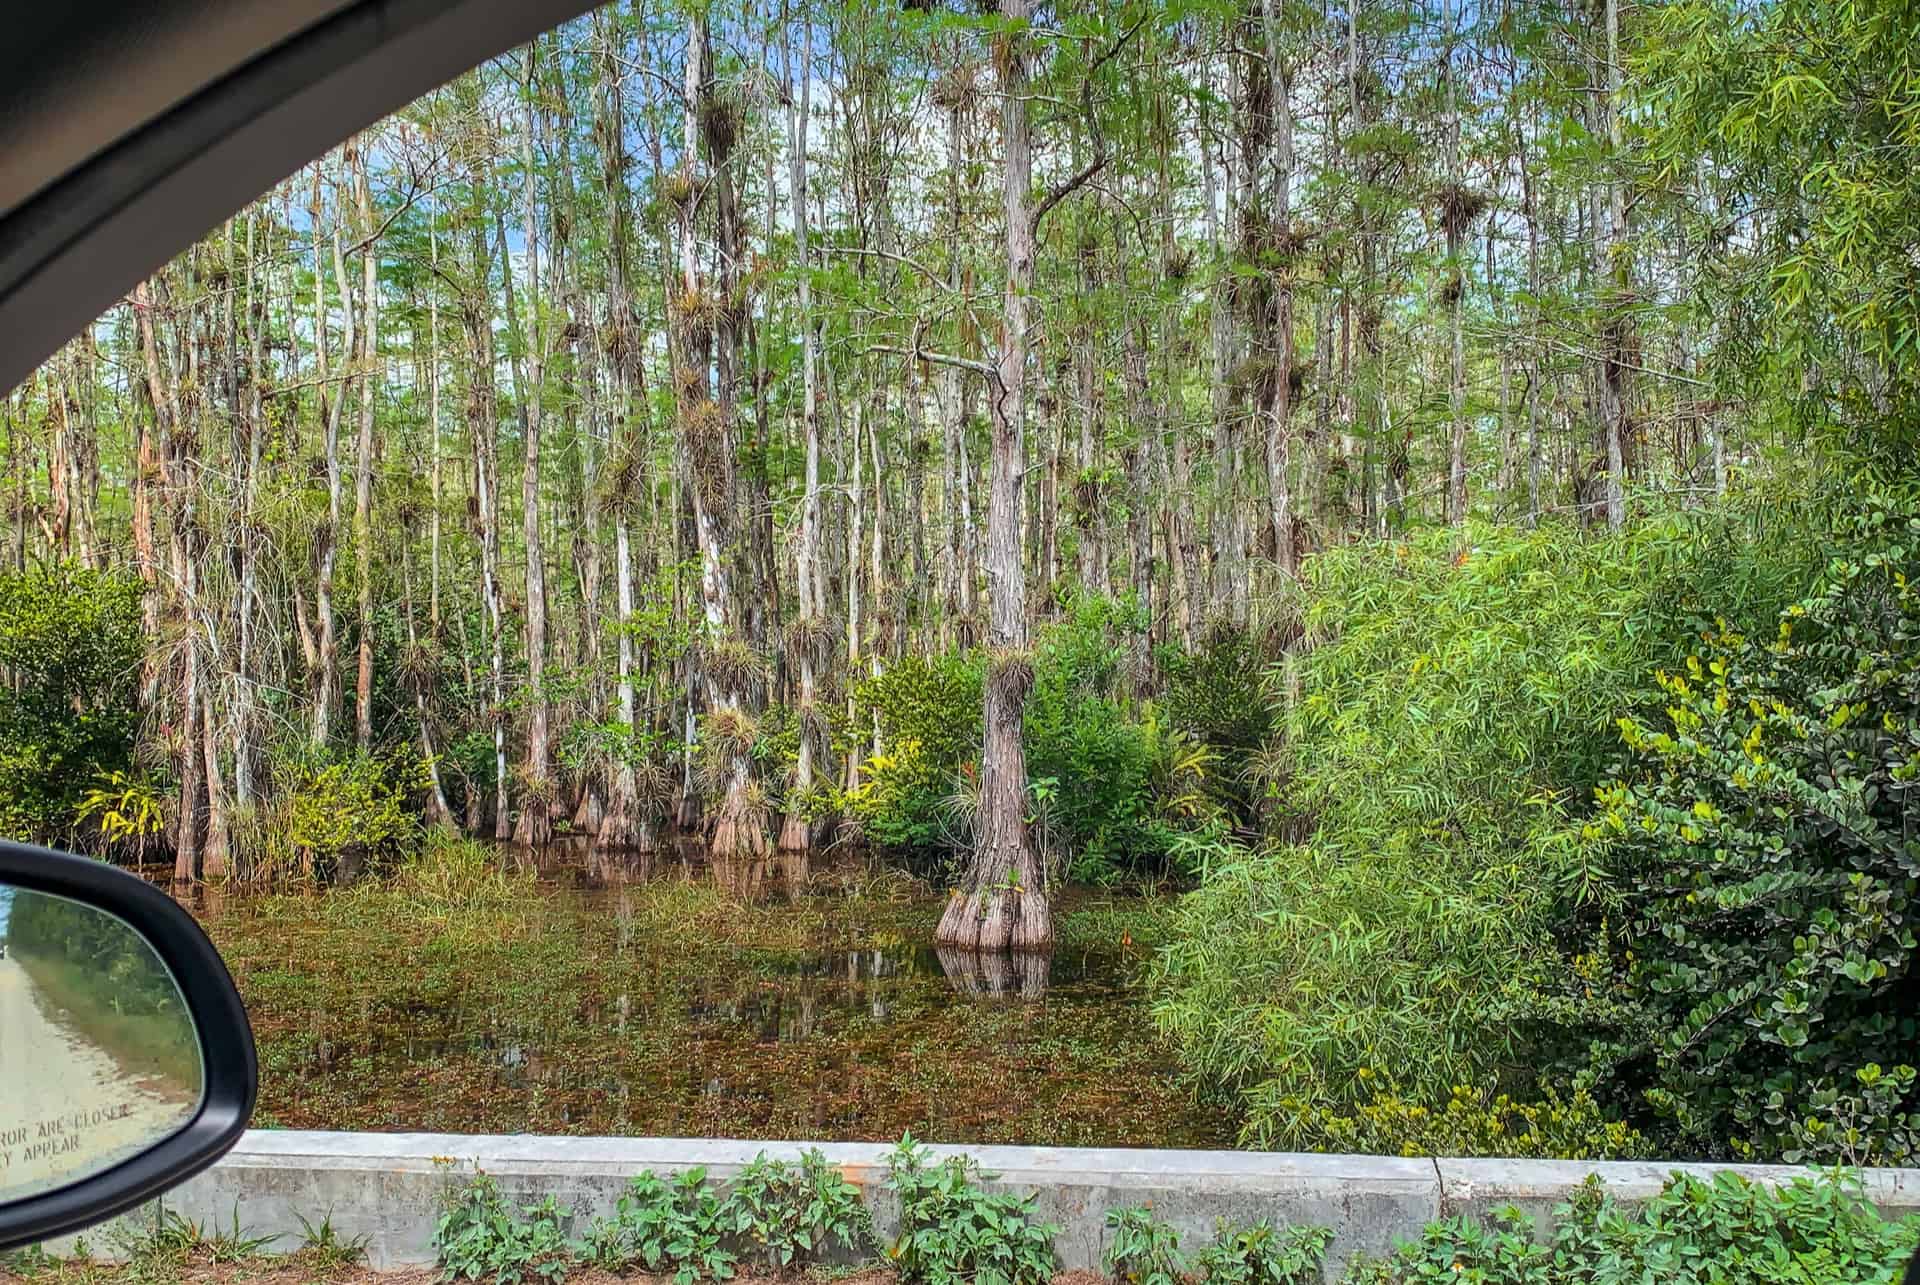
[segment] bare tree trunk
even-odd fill
[[[679,373],[676,380],[691,475],[690,489],[702,566],[701,595],[708,655],[738,657],[746,646],[735,630],[731,572],[731,528],[737,507],[731,418],[738,351],[732,287],[742,248],[740,222],[727,165],[743,124],[739,101],[721,94],[712,77],[710,39],[705,13],[697,9],[689,15],[685,89],[694,110],[686,113],[682,160],[680,222]],[[726,765],[724,791],[712,838],[714,860],[764,859],[769,849],[764,809],[751,786],[750,729],[739,663],[724,667],[708,664],[705,679],[712,699],[706,735],[722,739]],[[715,289],[701,278],[695,234],[695,200],[702,187],[696,167],[704,134],[724,277]],[[718,383],[720,399],[712,399],[710,379]],[[710,372],[710,362],[717,357],[717,372]]]
[[[1454,16],[1451,0],[1444,0],[1445,51],[1444,76],[1446,84],[1447,184],[1442,205],[1442,220],[1446,239],[1447,281],[1444,290],[1451,353],[1449,391],[1450,427],[1449,436],[1447,513],[1450,524],[1463,527],[1467,519],[1468,487],[1465,347],[1463,323],[1464,282],[1463,243],[1473,208],[1460,180],[1460,124],[1453,64]]]
[[[1542,349],[1540,297],[1543,286],[1540,267],[1540,237],[1538,198],[1531,161],[1532,141],[1530,137],[1522,147],[1519,168],[1527,236],[1528,312],[1531,332],[1528,350],[1527,396],[1528,524],[1537,526],[1541,512],[1541,491],[1543,467],[1541,400],[1545,395],[1545,366]]]
[[[309,211],[312,226],[314,265],[314,323],[324,457],[328,494],[328,516],[316,537],[318,548],[316,596],[318,670],[312,711],[311,740],[316,747],[325,747],[331,736],[332,719],[339,700],[338,638],[333,593],[342,511],[342,479],[339,452],[340,419],[352,384],[352,370],[356,349],[354,306],[346,282],[338,219],[332,224],[333,272],[339,288],[344,329],[342,358],[347,367],[339,387],[329,389],[330,371],[326,297],[326,271],[322,257],[324,223],[320,165],[315,165]]]
[[[983,738],[976,845],[964,889],[952,897],[935,934],[938,944],[986,950],[1046,948],[1054,941],[1044,871],[1027,830],[1028,794],[1022,733],[1024,705],[1032,680],[1032,660],[1028,648],[1024,576],[1020,546],[1020,496],[1028,348],[1028,306],[1035,273],[1036,219],[1029,206],[1032,166],[1026,37],[1030,0],[1001,0],[1000,12],[1011,28],[999,38],[1007,276],[997,362],[989,389],[993,447],[989,502],[987,560],[990,595],[989,663],[984,687]]]
[[[1239,532],[1232,374],[1235,350],[1232,275],[1217,271],[1210,302],[1210,335],[1213,349],[1210,373],[1215,491],[1210,530],[1213,566],[1211,599],[1217,612],[1226,603],[1225,616],[1236,623],[1244,623],[1245,589],[1242,565],[1244,552]],[[1212,154],[1210,128],[1203,124],[1200,135],[1204,179],[1204,217],[1208,239],[1217,257],[1222,254],[1241,214],[1230,162],[1222,155],[1217,166]],[[1227,226],[1223,234],[1217,210],[1221,185],[1225,192]],[[1217,171],[1225,171],[1224,184],[1216,184]]]
[[[1602,331],[1596,376],[1598,417],[1605,458],[1605,513],[1609,527],[1624,526],[1627,441],[1627,347],[1630,322],[1626,308],[1629,283],[1625,257],[1626,192],[1618,171],[1626,156],[1619,105],[1621,78],[1618,0],[1601,0],[1606,41],[1604,62],[1597,60],[1592,96],[1596,135],[1607,138],[1605,175],[1593,195],[1594,290],[1601,303]]]
[[[1291,227],[1291,192],[1295,163],[1294,122],[1291,101],[1291,71],[1282,56],[1275,0],[1261,0],[1275,141],[1270,253],[1277,259],[1274,281],[1271,392],[1266,414],[1266,461],[1269,490],[1269,513],[1277,565],[1288,578],[1298,574],[1298,556],[1293,524],[1291,403],[1294,378],[1294,316],[1290,261],[1296,256]]]
[[[356,743],[360,754],[372,752],[372,687],[374,622],[372,608],[371,496],[373,437],[377,397],[382,383],[379,370],[378,329],[379,290],[375,231],[367,173],[366,138],[365,134],[347,146],[348,165],[352,173],[360,234],[369,239],[362,247],[362,318],[359,360],[359,425],[355,464],[355,535],[359,638],[356,692]]]
[[[540,452],[544,410],[544,334],[540,319],[540,227],[537,215],[534,134],[536,127],[534,103],[538,40],[527,48],[520,151],[523,183],[522,236],[527,262],[526,306],[520,329],[524,350],[525,380],[521,410],[524,433],[522,491],[526,577],[526,638],[528,677],[528,734],[524,792],[513,839],[524,848],[549,843],[552,832],[551,810],[555,793],[551,767],[549,712],[544,685],[547,662],[547,602],[540,508]],[[502,262],[507,284],[507,307],[513,310],[511,257]]]
[[[810,119],[812,72],[812,21],[803,22],[800,94],[796,103],[793,93],[792,45],[789,24],[782,14],[782,82],[788,109],[789,206],[791,211],[798,281],[799,325],[801,329],[805,471],[800,532],[795,556],[799,614],[791,646],[798,653],[799,689],[797,705],[799,744],[794,783],[794,802],[789,805],[777,843],[782,851],[807,851],[813,847],[813,829],[805,814],[815,786],[816,756],[821,725],[817,709],[816,654],[825,634],[819,580],[821,504],[820,495],[820,420],[817,360],[817,327],[813,310],[807,200],[807,147]]]
[[[494,838],[505,839],[511,835],[510,803],[505,743],[504,620],[500,571],[498,441],[498,406],[494,382],[495,354],[492,321],[491,258],[478,210],[469,220],[471,274],[461,301],[468,356],[467,417],[474,458],[474,517],[480,544],[481,594],[490,646],[487,719],[493,745]]]
[[[610,212],[608,317],[604,357],[612,387],[619,446],[612,448],[616,610],[620,627],[617,640],[617,718],[631,737],[638,732],[634,640],[631,627],[635,612],[632,530],[639,488],[646,483],[646,436],[638,426],[644,416],[643,335],[629,275],[632,231],[621,67],[615,51],[616,30],[609,10],[596,10],[593,20],[601,41],[599,118],[596,123],[605,199]],[[651,848],[651,818],[642,815],[635,766],[629,753],[623,753],[612,769],[606,809],[598,832],[602,847],[625,851]]]

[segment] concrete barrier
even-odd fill
[[[166,1210],[207,1226],[278,1238],[267,1249],[290,1251],[302,1243],[303,1224],[329,1218],[342,1238],[366,1238],[369,1263],[377,1268],[430,1264],[437,1206],[443,1192],[479,1168],[494,1176],[509,1199],[528,1205],[550,1195],[573,1210],[580,1229],[594,1216],[608,1214],[628,1178],[648,1168],[664,1176],[698,1166],[722,1186],[761,1153],[791,1160],[813,1145],[862,1189],[881,1235],[891,1234],[897,1215],[885,1186],[888,1145],[635,1138],[253,1131],[217,1166],[162,1198]],[[1511,1204],[1544,1219],[1593,1172],[1628,1203],[1649,1198],[1676,1169],[1710,1175],[1717,1166],[1653,1163],[1599,1163],[1205,1151],[935,1146],[935,1157],[965,1153],[997,1177],[992,1186],[1035,1194],[1040,1216],[1063,1227],[1056,1245],[1065,1268],[1099,1268],[1108,1209],[1146,1203],[1176,1226],[1190,1249],[1211,1241],[1216,1218],[1332,1227],[1331,1279],[1355,1253],[1382,1254],[1442,1214],[1482,1215]],[[1868,1197],[1890,1218],[1920,1212],[1920,1169],[1886,1169],[1864,1174]],[[1727,1166],[1752,1180],[1776,1185],[1808,1172],[1787,1166]],[[111,1253],[116,1232],[96,1230],[87,1237],[90,1250]],[[122,1220],[121,1233],[156,1217],[152,1206]],[[72,1253],[72,1240],[48,1248]]]

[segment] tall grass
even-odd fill
[[[1699,628],[1717,617],[1763,621],[1802,588],[1820,558],[1808,505],[1770,495],[1592,537],[1568,528],[1476,528],[1464,553],[1452,531],[1330,551],[1306,567],[1308,651],[1296,657],[1280,713],[1287,740],[1276,806],[1304,843],[1216,853],[1210,878],[1181,905],[1175,939],[1157,962],[1155,1014],[1202,1088],[1246,1098],[1249,1142],[1310,1146],[1313,1113],[1359,1105],[1369,1093],[1362,1069],[1388,1074],[1409,1097],[1444,1102],[1454,1084],[1531,1086],[1525,1031],[1500,1008],[1503,991],[1557,957],[1552,908],[1587,876],[1565,835],[1567,816],[1587,803],[1617,742],[1612,722],[1642,699],[1650,671],[1681,656]]]

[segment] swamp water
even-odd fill
[[[744,873],[682,859],[662,861],[620,880],[586,879],[579,863],[545,863],[539,875],[449,891],[410,887],[404,879],[299,895],[205,897],[195,907],[245,994],[261,1050],[262,1094],[258,1125],[296,1128],[649,1135],[887,1141],[905,1132],[944,1142],[1171,1147],[1232,1146],[1236,1122],[1227,1112],[1191,1102],[1152,1027],[1139,981],[1171,903],[1067,889],[1055,913],[1061,943],[1050,958],[979,958],[930,948],[941,896],[897,876],[859,871],[795,872],[776,863]]]

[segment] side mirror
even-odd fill
[[[77,1231],[151,1199],[209,1166],[240,1139],[257,1099],[255,1044],[242,1002],[219,955],[193,917],[163,892],[131,874],[97,861],[0,840],[0,1252]]]

